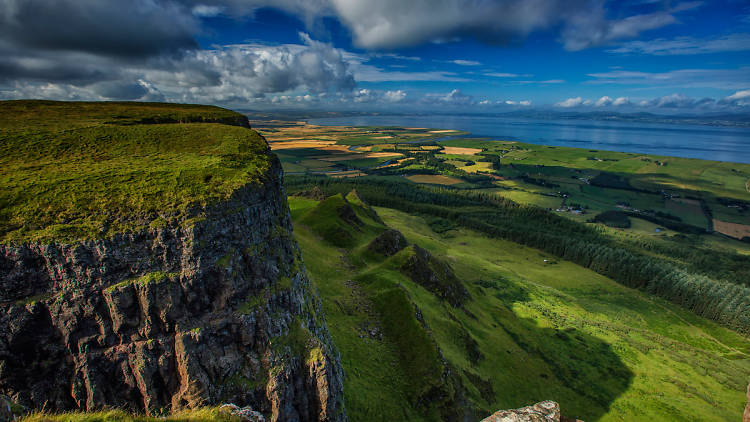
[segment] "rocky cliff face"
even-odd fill
[[[311,288],[295,242],[281,180],[280,164],[276,160],[272,171],[261,185],[248,185],[223,202],[194,207],[187,216],[142,216],[152,221],[149,230],[72,244],[0,245],[0,391],[26,407],[56,411],[76,409],[87,410],[114,407],[160,415],[179,408],[230,402],[256,409],[273,421],[345,421],[341,366],[324,321],[317,295]]]

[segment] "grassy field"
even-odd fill
[[[115,233],[140,228],[138,220],[149,222],[157,215],[171,219],[195,203],[201,205],[229,196],[238,188],[248,184],[260,184],[268,172],[272,162],[266,143],[256,132],[239,126],[244,116],[217,107],[137,103],[66,103],[31,101],[0,101],[0,241],[9,242],[58,240],[62,241],[109,236]]]
[[[333,237],[316,225],[332,226],[333,213],[322,213],[316,200],[289,198],[297,235],[311,279],[319,287],[331,332],[341,352],[346,375],[345,388],[349,417],[355,421],[416,420],[438,420],[433,409],[416,409],[409,400],[412,382],[404,352],[406,341],[388,330],[387,315],[394,312],[378,298],[399,288],[421,312],[429,331],[480,416],[501,408],[513,408],[546,399],[560,401],[564,414],[590,421],[642,420],[649,421],[736,420],[744,405],[744,389],[750,378],[750,340],[664,301],[620,285],[600,275],[532,249],[467,230],[450,230],[439,235],[420,217],[385,208],[375,209],[386,225],[401,231],[411,243],[420,245],[450,264],[472,297],[463,307],[454,308],[399,271],[399,255],[384,260],[362,251],[382,225],[363,216],[366,222],[344,249],[330,242]],[[428,367],[430,363],[418,359],[415,364]],[[368,335],[374,329],[384,337]]]

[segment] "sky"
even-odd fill
[[[526,110],[653,112],[671,114],[750,113],[750,0],[689,1],[643,0],[95,0],[0,0],[0,99],[111,100],[158,101],[210,104],[245,110],[344,110],[392,112],[498,112]]]

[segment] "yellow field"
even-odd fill
[[[325,161],[329,161],[334,162],[339,161],[354,160],[366,158],[393,157],[400,157],[403,155],[400,153],[386,152],[363,152],[361,153],[350,154],[330,155],[332,156],[314,157],[317,159]]]
[[[750,225],[746,225],[722,221],[715,219],[713,219],[714,230],[718,232],[737,239],[741,239],[744,237],[750,237]]]
[[[454,147],[450,147],[446,146],[443,150],[443,154],[462,155],[475,155],[483,151],[481,149],[473,148]]]
[[[417,183],[437,184],[446,185],[453,185],[458,184],[463,182],[462,180],[447,176],[441,175],[413,175],[406,178],[410,180]]]
[[[335,144],[335,141],[309,140],[281,141],[282,142],[270,141],[269,139],[269,144],[272,150],[292,149],[309,148],[316,148],[329,147]]]

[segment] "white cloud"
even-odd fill
[[[613,100],[608,96],[604,96],[595,102],[596,107],[608,106],[612,104]]]
[[[371,57],[367,55],[362,55],[338,49],[345,59],[358,82],[392,82],[417,81],[467,82],[471,80],[461,76],[454,72],[438,71],[422,71],[416,72],[388,70],[369,64]]]
[[[740,100],[749,99],[750,97],[750,90],[744,90],[742,91],[738,91],[731,95],[726,97],[727,100]]]
[[[630,104],[630,102],[628,98],[626,97],[619,97],[613,101],[612,104],[614,106],[622,106]]]
[[[519,105],[525,106],[529,106],[533,103],[529,100],[522,100],[524,101],[519,101]]]
[[[450,61],[452,62],[452,63],[463,66],[477,66],[482,64],[481,62],[470,60],[465,60],[458,59]]]
[[[604,0],[578,1],[550,0],[505,0],[487,1],[465,0],[331,0],[333,12],[353,34],[355,44],[361,47],[375,49],[388,49],[415,45],[430,41],[442,42],[481,34],[481,39],[502,43],[523,37],[532,32],[562,26],[562,40],[566,49],[577,50],[609,43],[615,40],[636,37],[642,32],[678,22],[674,14],[699,6],[698,2],[684,3],[670,9],[651,7],[661,9],[651,13],[629,16],[616,20],[608,20]]]
[[[603,96],[597,100],[594,104],[597,107],[604,107],[613,106],[617,107],[629,104],[628,98],[624,97],[619,97],[615,99],[608,96]]]
[[[356,103],[373,103],[378,102],[395,103],[403,101],[407,94],[402,90],[396,90],[382,91],[363,88],[358,90],[353,93],[352,100]]]
[[[683,94],[676,93],[674,94],[668,95],[641,102],[638,104],[644,107],[674,109],[689,109],[712,108],[716,106],[717,104],[716,100],[710,98],[696,99],[688,97]]]
[[[389,102],[399,102],[404,100],[407,94],[402,90],[396,90],[394,91],[386,91],[384,94],[384,99]]]
[[[625,43],[618,47],[607,51],[612,53],[629,54],[672,55],[687,55],[704,54],[724,52],[746,51],[750,50],[750,34],[741,34],[731,34],[716,38],[702,39],[691,37],[679,37],[671,39],[658,39],[646,41],[633,41]]]
[[[490,72],[492,73],[486,73],[483,75],[487,76],[501,78],[515,78],[519,76],[518,74],[508,73]]]
[[[330,45],[313,40],[306,34],[299,34],[303,44],[291,44],[276,46],[249,44],[225,46],[210,50],[197,50],[186,52],[180,57],[154,59],[145,63],[125,65],[118,61],[86,56],[77,57],[79,66],[94,66],[105,77],[109,74],[115,75],[114,79],[110,78],[98,80],[43,82],[35,80],[15,80],[11,87],[1,88],[5,97],[29,97],[59,99],[128,99],[132,100],[157,98],[170,101],[233,104],[244,104],[257,101],[267,94],[303,91],[310,93],[335,92],[351,92],[355,85],[355,80],[348,63],[339,50]],[[58,60],[42,63],[54,71],[56,65],[71,56],[62,55]],[[30,62],[20,59],[22,65]]]
[[[591,73],[587,75],[596,79],[586,82],[592,84],[654,85],[662,87],[714,88],[721,89],[740,89],[750,86],[750,67],[743,67],[735,69],[683,69],[664,72],[650,72],[619,70],[597,73]]]
[[[556,103],[555,106],[560,107],[567,108],[580,106],[584,104],[584,100],[580,97],[576,97],[574,98],[569,98],[563,101]]]
[[[431,104],[465,105],[470,105],[475,104],[473,96],[465,94],[459,89],[454,89],[448,93],[427,93],[421,100],[421,102]]]
[[[192,8],[192,14],[199,17],[215,17],[219,15],[224,11],[224,7],[218,6],[211,6],[203,4],[199,4]]]
[[[743,91],[738,91],[733,94],[726,97],[720,101],[721,104],[737,106],[741,107],[750,106],[750,90],[741,90]]]

